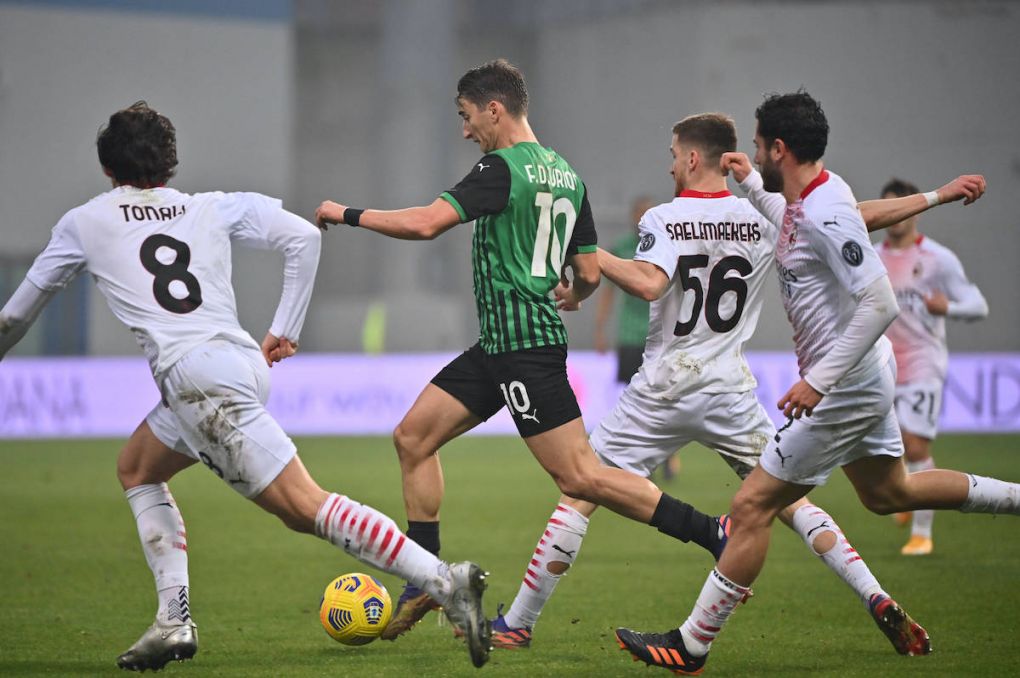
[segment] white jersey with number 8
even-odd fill
[[[251,246],[286,250],[288,238],[293,236],[294,247],[307,247],[308,235],[299,233],[274,226],[283,212],[280,201],[255,193],[213,193],[186,194],[166,187],[142,189],[121,185],[66,213],[54,228],[50,242],[28,272],[27,279],[41,290],[52,290],[64,286],[82,267],[92,274],[115,316],[131,329],[146,356],[158,383],[169,368],[190,350],[215,338],[258,349],[257,343],[239,326],[231,280],[231,241],[239,241]],[[280,337],[285,325],[300,328],[308,300],[298,300],[297,308],[278,312],[272,331]]]

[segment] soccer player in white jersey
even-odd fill
[[[83,269],[92,274],[116,317],[132,330],[147,358],[162,398],[132,436],[117,464],[160,600],[154,624],[118,660],[119,667],[131,670],[161,669],[168,661],[188,659],[197,652],[197,633],[189,610],[186,532],[182,518],[166,483],[174,474],[200,460],[231,487],[297,531],[316,534],[363,562],[415,582],[442,603],[452,621],[466,632],[472,660],[478,667],[488,658],[488,623],[480,609],[485,574],[473,563],[447,565],[405,537],[389,517],[350,498],[322,490],[303,467],[293,443],[263,407],[269,396],[269,365],[294,354],[312,290],[320,249],[320,232],[312,224],[282,209],[280,201],[255,193],[182,193],[165,186],[177,164],[175,128],[167,118],[141,102],[113,114],[97,138],[99,161],[115,187],[65,214],[53,230],[52,238],[0,314],[0,358],[22,337],[49,299]],[[231,281],[231,246],[235,244],[279,250],[285,256],[283,292],[274,319],[261,347],[238,324]]]
[[[890,226],[885,239],[877,251],[887,271],[900,308],[900,314],[887,330],[897,365],[895,408],[903,440],[907,469],[910,473],[936,468],[930,450],[937,431],[948,361],[945,324],[946,318],[974,321],[988,316],[988,306],[979,288],[969,281],[957,256],[949,249],[918,231],[916,215]],[[895,515],[900,524],[911,522],[911,536],[901,550],[903,555],[927,555],[933,551],[932,533],[934,510],[927,509]],[[917,193],[916,186],[894,178],[882,190],[883,197],[900,197]]]
[[[778,402],[790,421],[767,445],[759,463],[743,482],[730,507],[731,530],[726,549],[706,581],[688,620],[679,628],[660,634],[617,629],[619,645],[644,662],[690,675],[703,670],[711,644],[764,565],[772,523],[779,512],[825,481],[835,468],[842,467],[867,509],[880,513],[927,508],[952,508],[967,512],[1020,514],[1020,484],[938,469],[907,475],[901,461],[902,443],[893,406],[895,367],[889,342],[881,335],[898,312],[893,289],[871,242],[851,190],[837,175],[825,169],[821,161],[827,143],[828,125],[820,105],[804,91],[768,97],[757,110],[756,158],[763,175],[750,172],[750,163],[736,155],[725,158],[760,212],[773,219],[782,218],[775,259],[784,305],[792,324],[801,378]],[[873,595],[868,604],[902,654],[930,653],[928,635],[886,595]],[[980,179],[968,189],[965,205],[981,195],[985,183]],[[674,662],[669,667],[660,658],[665,652]]]
[[[645,211],[638,224],[639,242],[632,262],[599,250],[601,272],[626,292],[652,302],[648,335],[641,367],[610,414],[601,421],[590,440],[602,462],[645,476],[676,451],[695,440],[717,451],[741,478],[746,477],[777,430],[755,397],[756,382],[742,351],[754,332],[762,306],[765,281],[770,274],[779,228],[764,218],[746,199],[734,197],[727,189],[720,158],[737,147],[733,120],[721,113],[692,115],[674,125],[670,149],[676,199]],[[496,647],[521,648],[530,646],[535,622],[563,574],[575,561],[595,505],[562,495],[527,566],[520,590],[507,613],[493,621],[493,643]],[[783,510],[779,516],[866,603],[882,588],[830,515],[803,498]],[[884,200],[862,204],[870,226],[881,227],[902,208],[898,201]]]

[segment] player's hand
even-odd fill
[[[948,305],[949,301],[946,295],[939,291],[935,291],[924,297],[924,302],[929,313],[936,316],[945,316],[948,312]]]
[[[268,332],[267,333],[262,343],[261,350],[268,367],[272,367],[273,363],[279,362],[296,354],[298,345],[286,338],[279,338]]]
[[[802,415],[811,416],[813,410],[824,396],[808,384],[805,380],[801,379],[778,401],[778,408],[783,411],[785,416],[799,419]]]
[[[982,175],[962,175],[936,190],[941,204],[964,199],[964,205],[968,205],[979,199],[986,190],[986,181]]]
[[[554,297],[557,303],[557,309],[563,311],[576,311],[580,309],[581,303],[575,296],[573,287],[569,283],[569,280],[565,285],[562,278],[560,283],[554,290]]]
[[[720,163],[724,176],[732,172],[734,179],[738,182],[743,182],[754,169],[749,158],[745,153],[735,152],[727,152],[722,154]]]
[[[343,217],[346,206],[332,201],[327,200],[321,203],[315,214],[316,223],[319,228],[323,230],[328,230],[329,225],[345,223]]]

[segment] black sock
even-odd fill
[[[718,557],[716,553],[719,547],[718,524],[714,518],[700,512],[691,505],[663,493],[649,524],[663,533],[685,542],[693,541]]]
[[[425,549],[437,557],[440,549],[439,521],[422,522],[416,521],[408,521],[408,528],[406,532],[407,537],[411,539]]]

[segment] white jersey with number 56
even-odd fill
[[[318,257],[318,236],[314,226],[283,211],[280,201],[255,193],[211,193],[187,194],[168,188],[140,189],[121,185],[66,213],[53,230],[51,240],[26,275],[28,280],[43,291],[64,287],[82,268],[92,274],[115,316],[131,329],[147,358],[157,383],[171,366],[193,348],[215,338],[258,349],[258,345],[239,324],[231,281],[231,240],[252,246],[285,250],[289,257]],[[312,287],[310,278],[284,287],[292,297],[286,304],[282,301],[270,332],[297,341]],[[287,269],[296,268],[289,259]],[[309,272],[314,277],[314,261]]]
[[[754,390],[757,383],[744,358],[743,347],[755,330],[762,305],[765,282],[771,268],[777,231],[749,202],[726,191],[715,193],[683,191],[676,199],[647,211],[639,223],[640,240],[634,259],[653,263],[667,274],[672,282],[662,297],[651,304],[648,335],[641,369],[631,385],[651,397],[675,399],[689,392],[720,393]]]

